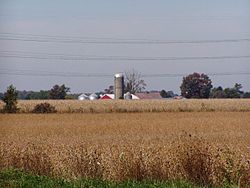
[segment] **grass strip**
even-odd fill
[[[69,180],[61,179],[57,179],[44,176],[39,176],[34,174],[12,169],[7,169],[9,170],[4,170],[0,171],[0,187],[3,188],[55,188],[53,187],[60,188],[116,188],[188,188],[199,187],[193,185],[190,183],[184,181],[164,182],[155,182],[149,181],[137,182],[133,181],[119,182],[105,181],[101,180],[85,179]]]

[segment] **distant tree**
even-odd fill
[[[75,98],[75,96],[70,94],[67,94],[65,97],[65,99],[70,100],[74,100]]]
[[[114,87],[115,86],[111,85],[108,87],[110,88],[104,89],[104,93],[107,94],[114,94]]]
[[[25,91],[21,91],[17,90],[18,95],[17,98],[22,100],[26,99],[27,95],[31,92],[24,90]]]
[[[31,99],[49,99],[49,91],[45,90],[39,90],[41,91],[37,92],[32,96],[31,95]]]
[[[164,90],[163,89],[160,93],[161,97],[164,98],[171,98],[175,96],[174,92],[172,91],[167,91],[167,92]]]
[[[220,86],[217,88],[212,89],[210,96],[212,98],[240,98],[244,97],[244,92],[240,89],[242,89],[242,85],[238,83],[237,83],[233,86],[235,87],[230,88],[226,88],[223,90],[224,89]]]
[[[46,90],[41,90],[37,92],[38,91],[28,91],[25,90],[21,91],[17,91],[18,93],[18,97],[16,98],[23,100],[45,100],[50,98],[50,91]],[[77,99],[80,94],[67,94],[65,97],[65,99]],[[61,87],[60,85],[59,87]]]
[[[146,84],[144,80],[142,78],[140,73],[134,70],[130,71],[125,72],[125,92],[129,92],[133,94],[138,92],[142,92],[146,88]]]
[[[238,83],[235,83],[234,87],[236,91],[240,94],[241,97],[244,93],[245,92],[241,91],[242,87],[242,85]]]
[[[243,98],[250,98],[250,92],[246,92],[243,94]]]
[[[167,92],[165,90],[161,90],[160,94],[162,98],[167,98],[166,95],[167,97]]]
[[[3,109],[4,112],[11,113],[15,113],[19,111],[19,110],[17,106],[17,98],[18,94],[15,87],[12,85],[11,85],[6,89],[8,90],[4,93],[3,100],[5,104],[4,108]]]
[[[4,96],[4,94],[2,93],[0,93],[0,100],[2,100]]]
[[[212,89],[210,95],[211,98],[226,98],[225,92],[224,91],[222,87],[220,86],[216,88],[214,88]]]
[[[65,99],[70,99],[71,100],[78,99],[78,96],[82,94],[67,94],[65,97]]]
[[[212,84],[212,82],[206,74],[193,73],[185,77],[183,77],[183,81],[180,87],[182,96],[188,98],[209,98],[211,88],[213,87]]]
[[[233,88],[225,88],[224,91],[226,98],[241,98],[241,95],[242,97],[244,93],[242,90],[241,92],[242,86],[243,85],[236,83]]]
[[[224,91],[226,98],[240,98],[240,94],[234,89],[236,88],[225,88]]]
[[[67,94],[68,91],[69,93],[70,89],[71,88],[66,87],[64,84],[60,86],[58,85],[53,86],[53,87],[49,92],[49,98],[52,99],[65,99],[65,98]]]
[[[39,99],[40,100],[49,99],[49,91],[43,90],[38,91],[40,92],[31,91],[25,92],[27,93],[22,92],[21,95],[21,96],[23,95],[22,99],[31,100],[35,100]]]

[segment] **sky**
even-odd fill
[[[5,91],[8,85],[13,84],[19,90],[32,90],[36,91],[49,89],[56,84],[64,84],[70,88],[72,93],[91,92],[101,91],[113,84],[113,77],[115,73],[135,70],[142,74],[147,85],[147,90],[172,90],[176,93],[180,93],[180,87],[183,76],[195,72],[208,74],[212,81],[214,86],[233,87],[236,82],[242,84],[245,91],[250,91],[250,0],[244,0],[119,0],[21,0],[0,0],[0,92]]]

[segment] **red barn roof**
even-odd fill
[[[103,95],[100,99],[113,99],[112,95],[111,94],[107,95],[109,94],[107,94]]]

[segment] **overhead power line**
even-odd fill
[[[180,77],[187,76],[187,74],[145,74],[147,75],[142,75],[142,77],[153,78],[168,77]],[[219,73],[206,73],[207,75],[212,76],[224,76],[239,75],[250,75],[250,72],[223,72]]]
[[[31,76],[48,76],[65,77],[99,77],[103,78],[105,77],[109,77],[113,76],[112,74],[94,73],[89,74],[85,74],[78,72],[59,72],[43,71],[27,70],[9,69],[1,69],[0,72],[0,74],[18,75]]]
[[[56,43],[73,43],[94,44],[199,44],[220,43],[233,43],[250,42],[250,38],[244,38],[222,39],[218,39],[196,40],[175,40],[153,39],[131,38],[114,38],[82,37],[66,36],[48,35],[44,35],[24,34],[4,33],[0,33],[0,40],[16,41],[31,42],[42,42],[49,43],[47,42]]]
[[[233,59],[243,59],[250,58],[250,55],[240,55],[220,56],[197,56],[177,57],[140,57],[120,56],[99,56],[87,55],[83,56],[79,55],[72,55],[56,54],[52,54],[26,53],[21,53],[1,52],[0,50],[0,58],[8,58],[29,59],[33,59],[48,60],[52,60],[73,61],[176,61],[197,60],[212,60]]]
[[[95,78],[111,78],[115,75],[111,74],[95,73],[91,73],[85,74],[87,73],[73,72],[58,72],[42,71],[28,70],[8,69],[1,69],[0,72],[0,74],[5,75],[27,76],[41,76],[45,77],[49,76],[60,77],[76,77]],[[182,77],[187,75],[188,74],[180,73],[176,74],[164,73],[158,74],[160,73],[155,73],[157,74],[141,74],[141,77],[146,78],[157,78],[164,77],[168,78],[175,77]],[[241,75],[250,75],[250,72],[222,72],[218,73],[206,73],[207,75],[212,76],[222,76]]]
[[[105,40],[149,40],[144,38],[137,39],[139,38],[123,38],[107,37],[90,37],[74,36],[57,35],[49,35],[39,34],[41,35],[37,34],[32,34],[28,33],[30,34],[25,33],[27,34],[21,33],[12,33],[0,32],[0,36],[1,35],[9,37],[8,36],[26,37],[36,37],[40,38],[38,37],[47,38],[59,38],[66,39],[64,38],[69,39],[81,39],[85,40],[88,39]]]

